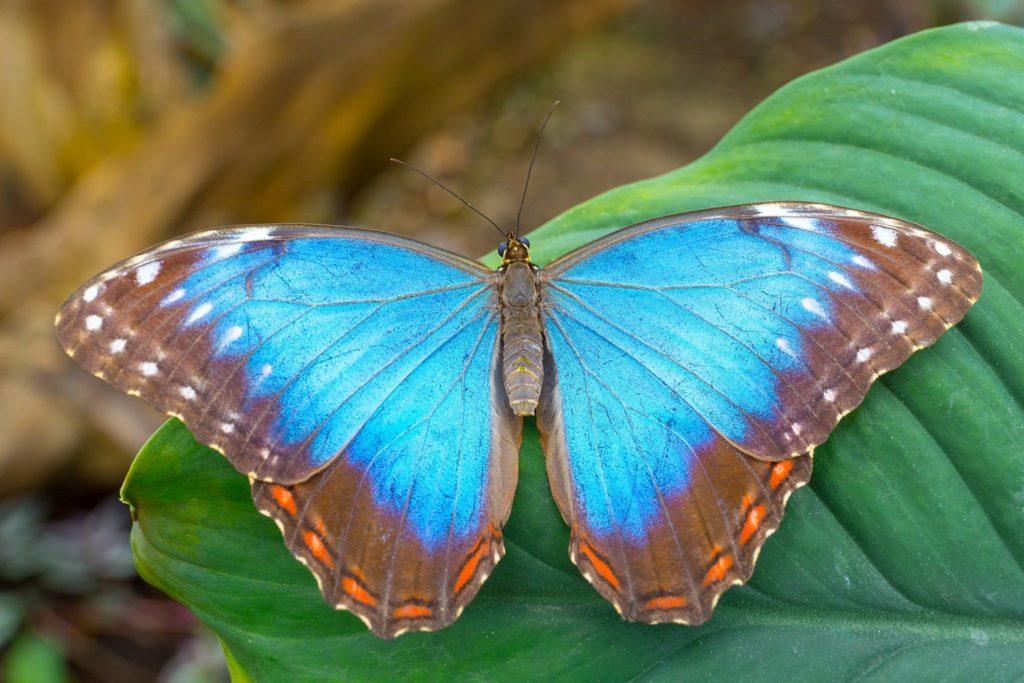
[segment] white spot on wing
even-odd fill
[[[948,256],[952,254],[952,249],[945,242],[935,241],[933,244],[935,251],[942,256]]]
[[[141,286],[151,283],[158,275],[162,267],[162,263],[159,261],[152,261],[154,262],[147,263],[138,268],[135,274],[137,283]]]
[[[101,290],[101,285],[98,283],[92,285],[86,289],[83,293],[83,297],[84,301],[88,302],[92,302],[94,300]]]
[[[269,227],[256,227],[244,231],[238,235],[238,239],[244,242],[268,240],[272,236],[273,228]]]
[[[809,312],[823,319],[828,319],[828,316],[821,304],[818,300],[811,297],[804,297],[801,302],[802,307]]]
[[[774,217],[780,216],[786,214],[786,209],[778,204],[772,204],[763,204],[756,207],[756,213],[761,216]]]
[[[102,327],[103,323],[103,318],[97,315],[91,315],[85,318],[85,325],[86,329],[90,331],[94,331],[98,330]]]
[[[856,254],[850,259],[853,263],[863,268],[874,270],[875,268],[874,264],[868,259],[862,255]]]
[[[115,354],[123,352],[126,346],[126,339],[122,338],[119,338],[112,341],[109,346],[110,352],[113,354]]]
[[[937,272],[936,276],[939,282],[943,284],[950,284],[952,281],[952,274],[950,270],[946,269],[942,269]]]
[[[162,300],[161,305],[167,305],[178,301],[184,297],[186,293],[186,289],[179,287],[172,292],[168,295]]]
[[[789,343],[786,339],[780,337],[776,339],[776,346],[784,353],[794,358],[798,358],[797,354],[793,350]]]
[[[819,222],[815,219],[803,217],[785,217],[784,222],[790,226],[799,229],[817,232],[819,229]]]
[[[828,274],[828,278],[834,282],[840,285],[849,289],[854,289],[852,284],[846,276],[841,273],[834,271],[830,271]]]
[[[932,306],[932,302],[931,298],[927,297],[918,297],[917,301],[920,308],[924,310],[929,310]]]
[[[870,347],[866,347],[859,350],[856,355],[856,360],[859,362],[865,362],[873,356],[873,352]]]
[[[272,364],[264,364],[261,369],[261,377],[266,377],[270,375],[273,369]]]
[[[192,312],[187,321],[189,323],[193,323],[207,315],[213,308],[212,304],[208,302],[204,302]]]
[[[875,225],[871,225],[871,229],[874,240],[880,244],[887,247],[895,247],[898,239],[898,233],[893,229]]]
[[[148,376],[153,376],[158,374],[159,369],[157,364],[151,361],[147,361],[139,364],[139,368],[143,375]]]
[[[235,428],[233,424],[226,422],[222,422],[220,425],[220,429],[223,433],[228,434],[233,433]]]
[[[235,325],[228,328],[221,341],[221,346],[224,347],[239,339],[243,335],[243,330],[241,326]]]
[[[239,242],[235,242],[216,246],[213,250],[217,258],[224,258],[232,256],[238,253],[243,248],[243,243]]]
[[[823,392],[823,399],[827,402],[834,402],[836,398],[836,392],[832,389],[828,389]]]
[[[799,423],[793,423],[792,427],[791,427],[794,434],[795,435],[799,437],[802,432],[802,425]]]
[[[897,320],[892,323],[891,330],[892,334],[901,334],[905,333],[908,328],[908,324],[902,320]]]
[[[179,394],[184,398],[189,401],[196,399],[197,393],[193,387],[189,386],[183,386],[179,388]]]

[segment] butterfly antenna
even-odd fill
[[[521,217],[533,168],[545,128],[555,108],[560,104],[560,100],[555,100],[548,111],[537,134],[530,163],[528,170],[516,219],[514,233],[517,238],[520,232]]]
[[[503,237],[507,236],[505,231],[490,218],[479,210],[472,204],[454,191],[446,186],[438,180],[425,172],[405,162],[395,158],[389,160],[413,171],[427,179],[454,197],[493,226]]]

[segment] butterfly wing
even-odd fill
[[[160,410],[181,418],[200,440],[218,449],[252,481],[256,506],[278,522],[290,550],[312,570],[329,604],[356,612],[379,636],[390,637],[404,630],[439,628],[455,619],[503,553],[500,529],[508,515],[515,484],[521,421],[512,415],[500,381],[495,381],[498,323],[492,272],[468,260],[395,236],[358,230],[301,226],[240,228],[203,233],[166,244],[123,263],[84,285],[67,300],[58,318],[58,341],[78,362],[119,389],[139,395]]]
[[[668,217],[622,230],[553,262],[544,275],[545,331],[549,356],[539,418],[553,493],[572,532],[572,557],[590,581],[627,619],[703,623],[726,587],[749,579],[760,545],[778,523],[788,494],[810,478],[811,459],[799,456],[823,442],[842,416],[861,402],[872,381],[959,321],[980,294],[981,276],[976,260],[958,245],[918,226],[891,218],[824,205],[785,203],[743,206]]]

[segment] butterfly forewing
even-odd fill
[[[520,421],[512,415],[493,370],[499,340],[493,274],[482,266],[398,237],[364,231],[310,227],[264,227],[215,231],[172,242],[128,261],[87,283],[68,299],[58,319],[58,339],[78,362],[120,389],[142,396],[157,408],[182,418],[199,439],[215,447],[252,480],[258,506],[282,525],[289,548],[309,565],[330,603],[357,612],[379,635],[444,626],[454,619],[502,553],[500,528],[508,514],[515,483]]]
[[[548,352],[547,383],[538,417],[556,501],[573,531],[573,557],[587,576],[628,618],[652,621],[671,619],[695,623],[705,620],[724,585],[748,578],[764,528],[775,529],[787,494],[810,477],[810,463],[798,458],[825,440],[840,417],[860,403],[872,381],[959,321],[980,293],[981,277],[977,262],[965,250],[941,236],[904,221],[830,206],[787,203],[743,206],[664,218],[614,233],[554,262],[541,277]],[[777,488],[770,486],[776,465],[788,470]]]

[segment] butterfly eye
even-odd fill
[[[502,241],[504,242],[501,242],[497,250],[499,255],[503,257],[505,252],[506,251],[508,247],[508,243],[506,241]]]
[[[530,242],[527,238],[523,237],[517,239],[521,242],[521,243],[527,247],[530,247]]]

